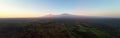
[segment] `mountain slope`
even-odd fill
[[[13,19],[15,18],[9,19],[1,19],[0,22],[0,38],[115,38],[119,37],[119,32],[120,34],[119,30],[120,28],[119,24],[120,26],[120,19],[112,18],[96,18],[81,16],[74,15],[68,14],[63,14],[61,15],[49,15],[49,17],[47,16],[42,17],[44,18],[29,18],[25,19],[27,18],[22,19],[24,18],[18,19],[20,18]]]

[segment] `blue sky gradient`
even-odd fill
[[[17,14],[19,12],[20,13],[21,11],[21,14],[25,14],[23,13],[29,14],[26,12],[30,12],[28,13],[32,12],[31,13],[31,16],[35,16],[33,15],[32,14],[34,14],[37,16],[40,16],[35,14],[40,14],[43,15],[41,14],[45,15],[47,13],[48,14],[49,13],[58,14],[67,13],[80,15],[91,16],[106,16],[115,17],[119,17],[120,15],[120,0],[0,0],[1,3],[0,4],[1,5],[0,8],[1,8],[0,11],[2,15],[3,13],[1,12],[7,12],[2,16],[6,17],[4,15],[8,14],[9,15]],[[11,13],[11,10],[13,14],[9,14],[7,13]]]

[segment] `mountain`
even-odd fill
[[[91,17],[85,16],[76,15],[68,14],[61,14],[59,15],[47,15],[40,18],[49,19],[49,18],[52,19],[86,19]]]
[[[83,18],[87,19],[91,18],[90,19],[94,18],[97,19],[95,18],[100,19],[105,19],[103,18],[107,19],[105,18],[110,19],[115,19],[113,18],[117,19],[115,18],[120,19],[119,17],[106,17],[100,16],[102,17],[98,16],[88,16],[76,15],[64,13],[64,14],[57,15],[51,14],[46,15],[40,18],[78,18],[76,19],[80,18],[79,19]]]

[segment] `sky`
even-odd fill
[[[120,0],[0,0],[0,18],[20,18],[35,17],[39,17],[44,16],[50,14],[55,14],[55,15],[67,13],[70,14],[78,15],[89,16],[94,16],[109,17],[119,17],[120,15]]]

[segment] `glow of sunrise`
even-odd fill
[[[119,17],[120,15],[120,0],[0,0],[0,18],[20,18],[35,17],[39,17],[49,14],[49,13],[54,14],[60,14],[65,13],[77,15],[90,16],[99,16],[114,17]]]

